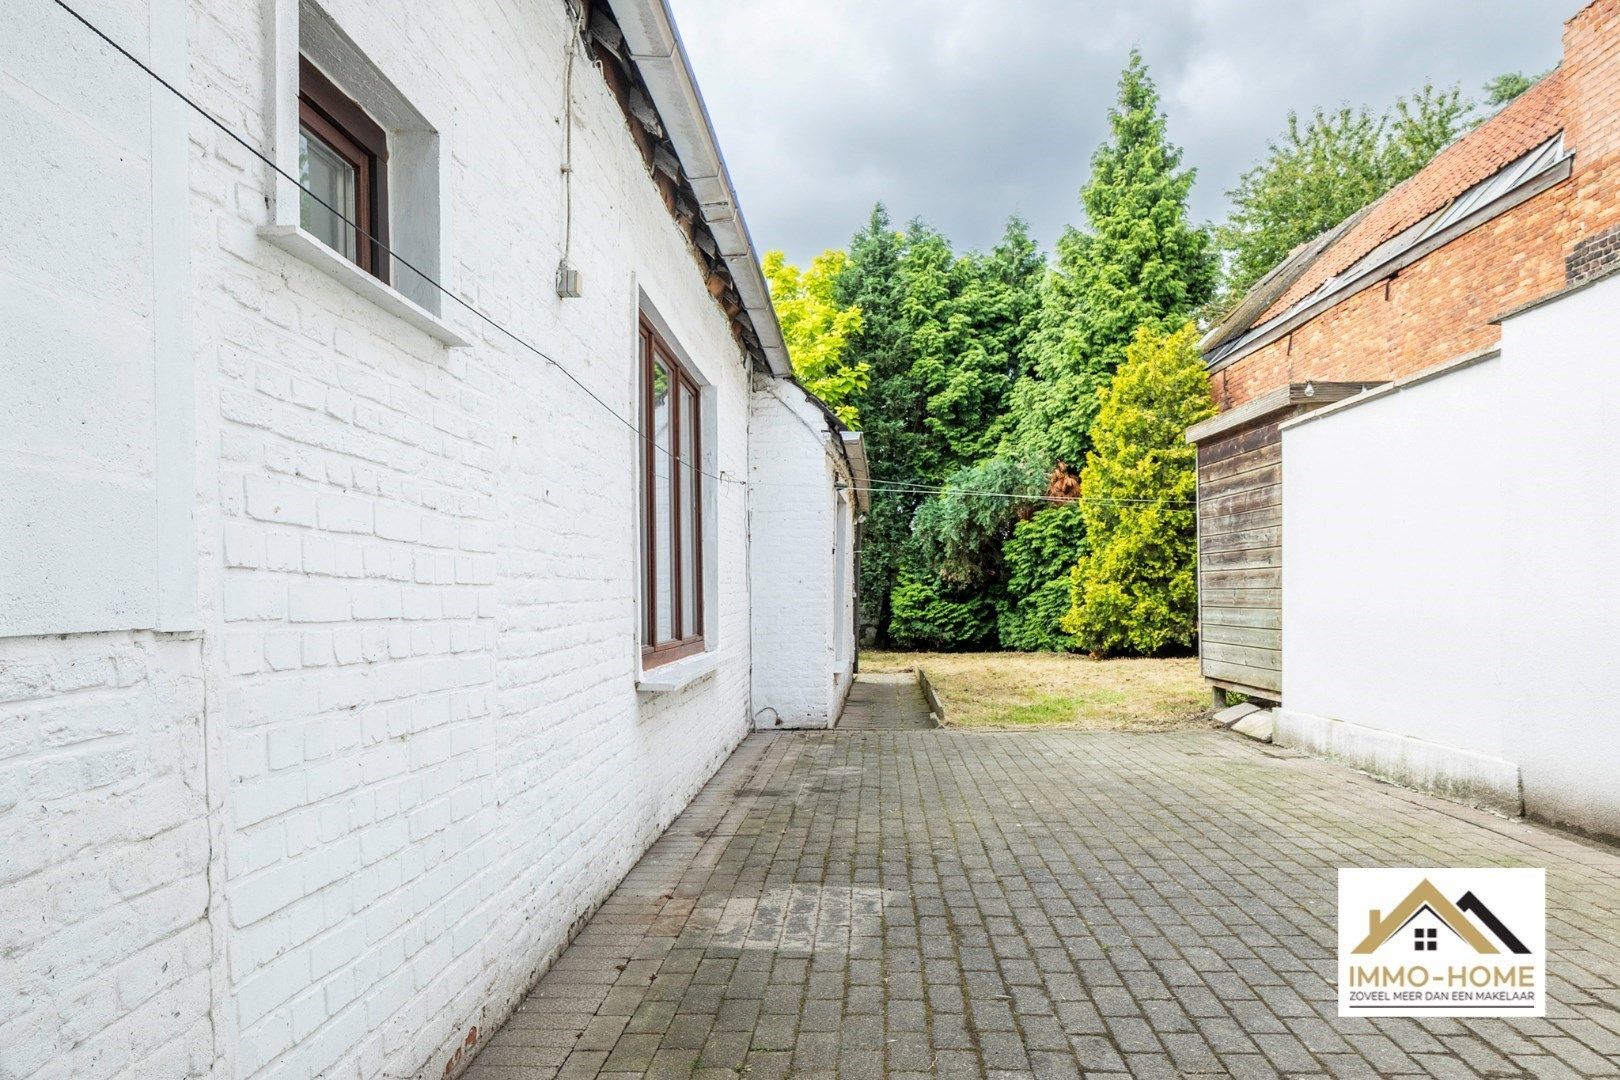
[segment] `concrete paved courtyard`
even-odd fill
[[[1547,829],[1509,821],[1388,786],[1347,770],[1219,733],[962,733],[916,730],[752,735],[645,857],[471,1066],[472,1080],[532,1080],[557,1076],[763,1077],[1386,1076],[1620,1076],[1620,852]],[[1545,1020],[1338,1019],[1334,1000],[1335,868],[1374,865],[1530,865],[1548,868],[1549,1015]]]

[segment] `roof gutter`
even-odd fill
[[[846,460],[850,467],[857,507],[863,515],[870,509],[870,469],[863,437],[859,431],[844,430],[837,433],[841,440]]]
[[[715,239],[759,341],[771,374],[781,378],[792,374],[786,347],[755,247],[742,214],[708,114],[666,0],[611,0],[613,11],[624,34],[626,46],[654,102],[685,175],[699,201],[701,213]]]

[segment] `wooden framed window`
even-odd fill
[[[306,59],[301,57],[299,81],[299,179],[306,191],[301,194],[300,221],[301,227],[379,279],[388,282],[387,231],[387,136],[382,128]],[[342,213],[334,214],[322,201]]]
[[[645,318],[640,323],[640,366],[642,387],[640,472],[644,606],[642,636],[644,669],[702,651],[705,646],[705,616],[703,598],[703,492],[700,387]]]

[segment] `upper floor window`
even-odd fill
[[[387,136],[382,127],[307,60],[301,57],[299,73],[299,180],[306,190],[301,194],[300,225],[308,232],[379,279],[388,281],[387,234]]]
[[[640,327],[640,366],[642,379],[641,454],[643,610],[643,667],[650,667],[702,651],[705,644],[703,572],[701,400],[699,385],[650,323],[643,318]]]

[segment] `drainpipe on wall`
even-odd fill
[[[853,531],[854,549],[853,556],[852,597],[853,601],[851,614],[852,628],[852,675],[860,673],[861,643],[860,625],[861,597],[861,561],[865,514],[856,515]]]
[[[745,417],[745,481],[743,488],[745,519],[745,587],[747,594],[747,642],[748,660],[747,721],[745,736],[756,729],[756,716],[754,696],[754,639],[753,635],[754,597],[752,566],[752,472],[753,454],[752,427],[754,390],[753,379],[753,354],[745,349],[745,375],[747,390],[747,403]]]

